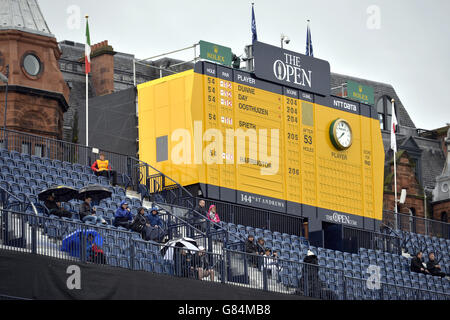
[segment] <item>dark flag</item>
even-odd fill
[[[252,33],[252,42],[257,41],[257,36],[256,23],[254,9],[254,5],[252,2],[252,23],[251,27]]]
[[[312,42],[310,28],[309,23],[309,19],[308,21],[307,32],[306,49],[306,55],[314,57],[313,51],[313,47]]]

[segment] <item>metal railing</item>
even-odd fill
[[[423,218],[405,214],[397,213],[397,222],[398,230],[416,233],[429,236],[433,236],[441,238],[450,239],[450,223],[447,223],[440,221]],[[394,229],[395,223],[395,213],[391,211],[383,211],[383,222],[387,225]]]
[[[7,150],[54,160],[63,161],[90,167],[99,155],[92,152],[93,148],[61,140],[58,140],[8,129],[0,128],[1,147]],[[118,172],[124,174],[128,173],[128,156],[108,151],[102,151],[105,155],[105,158],[109,160],[111,167]]]
[[[275,232],[286,233],[291,235],[304,236],[303,227],[304,219],[300,217],[283,214],[261,209],[216,200],[204,199],[196,196],[195,201],[197,204],[200,200],[204,200],[207,208],[214,203],[221,221],[232,223],[238,225],[251,226],[254,228],[266,229]]]
[[[375,250],[380,250],[394,254],[401,254],[401,239],[399,236],[368,231],[353,228],[345,226],[343,228],[344,251],[351,252],[357,252],[358,248],[363,248]]]
[[[140,193],[142,198],[147,198],[151,201],[154,201],[178,205],[182,205],[188,208],[194,208],[194,200],[193,196],[189,191],[176,181],[152,166],[138,159],[129,156],[129,173],[134,185],[134,189]]]
[[[284,294],[294,294],[327,300],[364,299],[392,299],[394,288],[398,299],[429,299],[450,300],[450,294],[442,289],[434,291],[416,287],[415,283],[410,287],[379,281],[380,289],[372,288],[368,285],[368,279],[362,279],[347,275],[344,270],[320,265],[311,265],[300,261],[254,255],[224,248],[222,252],[207,252],[203,260],[199,259],[198,253],[181,248],[173,248],[173,254],[167,254],[163,244],[150,241],[143,241],[138,234],[124,230],[119,230],[97,225],[91,225],[64,219],[58,219],[2,210],[0,210],[0,249],[38,254],[71,261],[80,261],[85,263],[106,264],[133,270],[140,270],[167,274],[180,277],[187,277],[205,281],[213,281]],[[207,246],[204,238],[197,240],[199,245]],[[361,294],[353,294],[360,289]],[[408,293],[400,296],[401,291]]]

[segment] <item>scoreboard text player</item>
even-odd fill
[[[204,197],[305,217],[319,229],[321,221],[374,230],[382,219],[384,152],[377,112],[372,106],[330,95],[329,67],[328,62],[256,42],[254,46],[255,58],[255,74],[203,61],[196,63],[194,69],[139,85],[139,147],[140,158],[184,186],[198,186]],[[289,67],[289,62],[295,64],[297,68]]]

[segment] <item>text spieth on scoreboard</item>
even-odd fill
[[[304,55],[291,51],[282,49],[256,41],[253,46],[255,65],[255,73],[256,77],[288,86],[310,92],[325,96],[330,95],[330,66],[328,62],[323,60]]]

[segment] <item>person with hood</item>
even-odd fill
[[[216,207],[215,205],[211,205],[209,209],[207,214],[207,218],[211,221],[215,223],[219,223],[221,221],[219,217],[219,216],[216,211]]]
[[[98,223],[107,224],[107,223],[103,217],[99,216],[96,215],[96,208],[91,206],[92,201],[92,197],[87,197],[83,203],[80,206],[79,212],[80,218],[83,222],[91,222],[95,224]]]
[[[130,229],[133,231],[140,233],[143,239],[143,240],[147,241],[151,240],[151,236],[152,230],[151,226],[145,215],[145,207],[141,207],[137,210],[137,214],[134,218],[130,225]]]
[[[429,274],[429,271],[423,267],[422,260],[423,255],[421,251],[419,251],[416,255],[411,261],[411,267],[410,267],[412,272],[427,274]]]
[[[164,223],[160,217],[158,215],[158,211],[159,211],[157,207],[152,207],[150,215],[147,216],[147,218],[151,227],[153,228],[152,233],[157,235],[156,236],[152,236],[152,240],[160,242],[162,242],[167,233],[164,228]]]
[[[123,200],[120,204],[120,206],[115,213],[114,226],[119,227],[123,227],[129,229],[130,223],[132,221],[133,217],[130,209],[126,200]]]
[[[321,280],[319,278],[319,274],[318,257],[310,250],[308,250],[307,255],[304,259],[303,272],[302,278],[300,280],[300,289],[303,294],[307,296],[316,298],[320,298],[322,286]]]
[[[441,271],[441,268],[437,261],[435,259],[435,254],[432,252],[430,252],[428,256],[429,260],[427,263],[427,271],[433,276],[439,276],[443,278],[447,275],[445,273]]]

